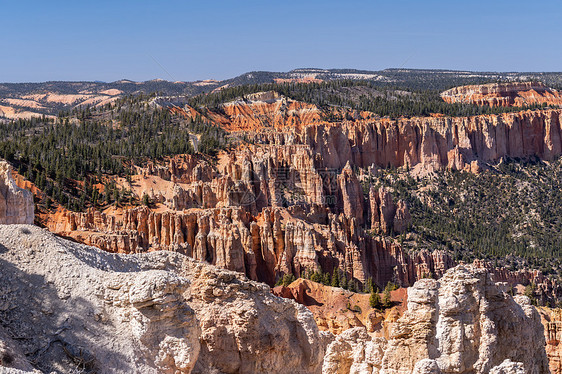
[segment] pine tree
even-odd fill
[[[369,303],[371,307],[376,309],[380,309],[382,305],[381,303],[381,299],[380,297],[378,288],[371,290],[371,294],[369,299]]]
[[[356,292],[356,287],[354,279],[353,278],[349,281],[348,286],[349,291],[354,292]]]
[[[331,281],[331,286],[334,287],[340,287],[340,283],[339,270],[338,268],[334,268]]]
[[[327,272],[323,274],[322,281],[323,284],[328,286],[329,285],[331,284],[330,274]]]
[[[365,287],[365,292],[370,293],[373,291],[373,281],[372,277],[369,277],[366,282]]]
[[[344,273],[340,279],[340,287],[344,289],[348,289],[348,285],[347,278],[346,274]]]
[[[382,303],[384,308],[387,308],[391,306],[392,304],[391,299],[390,288],[388,284],[384,289]]]

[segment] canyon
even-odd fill
[[[37,221],[49,231],[33,225],[33,196],[15,185],[31,188],[39,200],[42,192],[3,163],[0,184],[2,203],[0,233],[0,293],[0,366],[22,372],[57,371],[176,373],[285,373],[535,373],[560,372],[558,311],[534,307],[525,295],[510,296],[514,285],[533,283],[545,295],[558,293],[558,285],[539,271],[500,269],[483,260],[460,265],[445,250],[406,252],[394,235],[406,233],[411,221],[410,208],[397,192],[375,182],[381,167],[403,167],[416,176],[448,169],[476,172],[504,157],[535,157],[550,161],[561,154],[560,110],[548,109],[479,117],[388,119],[358,113],[358,118],[334,123],[308,123],[307,116],[319,113],[274,95],[257,95],[248,103],[232,103],[240,108],[208,115],[223,116],[225,130],[252,134],[253,142],[242,144],[212,160],[196,155],[179,155],[138,165],[129,179],[116,179],[117,184],[151,200],[144,206],[112,206],[102,211],[73,212],[60,207],[37,213]],[[390,282],[406,287],[392,292],[393,307],[382,312],[371,309],[366,296],[300,279],[287,287],[271,288],[284,274],[298,276],[311,271],[330,273],[337,271],[360,287],[369,279],[381,288]],[[412,140],[400,156],[400,143]]]
[[[2,283],[0,310],[0,366],[8,372],[31,373],[42,371],[68,373],[78,370],[89,372],[204,373],[215,371],[225,373],[287,372],[306,373],[438,373],[487,372],[548,373],[547,353],[540,315],[525,296],[510,297],[505,283],[494,283],[485,269],[461,265],[447,271],[439,280],[421,279],[407,290],[407,308],[399,318],[386,318],[387,329],[383,336],[370,335],[365,327],[346,329],[338,335],[320,331],[311,312],[305,306],[273,295],[267,285],[249,280],[241,273],[222,269],[170,251],[130,255],[116,255],[59,238],[43,229],[15,221],[13,225],[0,225],[0,279]],[[549,321],[547,335],[551,341],[557,338],[557,327]],[[369,329],[373,332],[381,328],[376,326]],[[24,196],[30,203],[31,194]],[[22,192],[14,188],[10,193]]]
[[[194,155],[179,155],[137,166],[130,181],[120,180],[120,185],[140,198],[146,194],[151,200],[151,206],[111,207],[102,211],[91,208],[85,212],[72,212],[64,209],[38,214],[40,223],[53,232],[108,251],[122,253],[146,252],[161,249],[176,251],[227,269],[243,272],[250,278],[273,285],[286,273],[298,277],[307,270],[331,273],[337,268],[349,279],[361,285],[370,277],[382,289],[389,281],[406,287],[425,276],[439,277],[456,263],[446,251],[421,251],[407,254],[390,236],[406,232],[411,220],[409,208],[405,201],[395,198],[393,190],[376,185],[381,168],[391,167],[406,170],[413,176],[424,176],[444,170],[457,170],[475,173],[506,158],[537,158],[547,161],[553,160],[562,154],[561,109],[550,109],[468,117],[420,117],[391,119],[378,117],[371,113],[352,112],[341,121],[329,122],[321,110],[313,105],[294,101],[273,92],[264,92],[223,104],[222,108],[201,113],[190,107],[173,107],[173,111],[189,118],[200,116],[218,124],[231,133],[253,139],[218,154],[216,162]],[[539,279],[551,295],[560,291],[540,276],[529,275],[527,279],[511,277],[526,284]]]

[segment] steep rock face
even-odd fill
[[[562,373],[562,310],[558,309],[552,309],[544,307],[540,307],[539,311],[544,328],[544,332],[546,344],[546,353],[548,357],[550,372],[553,374],[558,374]]]
[[[293,302],[273,296],[268,286],[247,280],[243,275],[194,261],[182,255],[163,251],[133,256],[114,255],[58,238],[35,226],[13,225],[0,227],[0,321],[5,330],[0,330],[0,352],[9,352],[11,360],[4,359],[0,365],[27,370],[34,366],[44,372],[55,371],[65,373],[78,371],[107,373],[207,373],[211,372],[234,373],[272,372],[319,373],[329,335],[320,333],[309,311]]]
[[[357,224],[361,226],[364,222],[363,211],[364,213],[364,200],[362,188],[348,161],[338,177],[339,194],[337,200],[339,206],[339,210],[349,217],[355,217]]]
[[[540,82],[513,82],[509,83],[496,83],[455,87],[440,94],[443,100],[449,103],[469,103],[478,105],[499,106],[522,106],[536,104],[549,104],[558,105],[562,104],[562,96],[557,90],[551,89]]]
[[[391,193],[386,187],[380,187],[377,191],[373,185],[369,192],[371,224],[371,230],[385,234],[393,233],[400,233],[404,232],[411,222],[411,218],[407,204],[402,199],[395,203]]]
[[[305,270],[332,272],[334,268],[339,268],[347,277],[361,283],[371,276],[380,288],[390,281],[407,286],[425,276],[432,275],[439,276],[453,265],[453,260],[441,251],[428,252],[424,251],[408,256],[398,245],[381,238],[365,235],[354,217],[348,217],[344,214],[328,214],[326,225],[314,224],[290,215],[286,210],[279,208],[266,208],[256,217],[252,217],[244,208],[238,207],[199,210],[156,212],[144,207],[125,210],[118,216],[90,210],[85,213],[64,212],[48,224],[50,230],[111,252],[124,253],[135,253],[164,249],[182,253],[194,258],[228,269],[243,272],[252,279],[274,284],[282,274],[293,274],[298,277]]]
[[[0,224],[32,224],[34,221],[34,205],[32,193],[17,186],[12,176],[12,168],[6,161],[0,161]]]
[[[280,133],[263,132],[255,136],[262,143],[283,145],[307,144],[314,154],[322,155],[314,160],[317,170],[324,168],[342,169],[349,160],[352,165],[364,168],[374,165],[381,167],[395,167],[408,166],[414,171],[430,171],[450,167],[462,170],[473,161],[494,162],[503,157],[526,157],[535,156],[545,160],[550,160],[562,153],[560,118],[562,114],[562,110],[552,109],[466,117],[420,117],[392,119],[362,119],[334,124],[312,124],[301,130],[288,129]]]
[[[472,267],[459,266],[450,270],[438,281],[427,279],[421,280],[408,290],[408,310],[394,325],[388,341],[377,338],[371,339],[359,328],[346,332],[328,346],[323,366],[324,372],[341,373],[373,372],[386,374],[399,373],[529,373],[548,373],[548,364],[544,348],[544,336],[539,314],[526,297],[512,298],[490,279],[486,272]]]

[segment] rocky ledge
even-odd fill
[[[69,373],[77,370],[102,373],[288,373],[548,373],[548,367],[541,317],[526,297],[512,297],[492,281],[486,271],[470,266],[459,266],[449,270],[440,280],[422,279],[408,290],[408,310],[392,325],[388,339],[372,336],[362,327],[347,330],[335,338],[330,332],[320,332],[310,312],[302,305],[273,295],[268,286],[247,279],[241,274],[193,260],[181,254],[164,251],[131,255],[112,254],[61,239],[38,227],[27,225],[1,225],[0,234],[0,364],[7,368],[34,371]]]

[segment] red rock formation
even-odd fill
[[[403,285],[410,285],[416,280],[429,275],[439,276],[454,263],[444,252],[423,252],[409,256],[398,245],[381,238],[373,238],[365,234],[354,217],[348,217],[343,214],[328,214],[327,224],[313,224],[291,216],[286,209],[278,208],[265,208],[259,215],[254,217],[241,207],[205,209],[191,209],[184,211],[153,211],[146,207],[139,207],[116,212],[103,213],[93,210],[82,213],[62,211],[45,223],[51,231],[112,252],[129,253],[150,251],[162,249],[176,251],[221,267],[246,273],[251,279],[259,280],[272,284],[284,274],[293,274],[298,277],[305,270],[320,270],[331,272],[337,267],[350,278],[362,283],[370,276],[381,288],[390,281]]]
[[[553,309],[542,307],[538,309],[541,316],[541,321],[544,327],[545,340],[546,344],[546,352],[549,362],[549,366],[551,374],[561,374],[562,372],[562,310],[558,309]]]
[[[474,104],[482,106],[525,106],[537,104],[562,105],[562,96],[557,90],[551,89],[540,82],[512,82],[510,83],[494,83],[479,85],[474,85],[455,87],[440,94],[443,100],[449,103],[465,103]]]
[[[535,156],[548,161],[562,154],[561,118],[562,110],[550,109],[468,117],[416,117],[408,119],[403,118],[395,120],[383,119],[373,119],[346,121],[336,124],[312,124],[302,129],[288,128],[278,132],[261,131],[255,135],[256,143],[280,146],[295,145],[305,145],[313,152],[316,170],[330,169],[341,170],[349,160],[350,165],[365,168],[375,165],[381,167],[393,166],[397,167],[406,166],[416,171],[432,171],[449,167],[460,170],[470,167],[469,163],[476,160],[483,162],[495,162],[504,157],[528,157]]]
[[[292,299],[305,306],[311,311],[320,330],[329,331],[335,334],[339,334],[350,328],[357,327],[364,327],[370,332],[378,336],[388,337],[391,325],[406,308],[407,294],[406,289],[402,288],[391,292],[391,300],[395,306],[384,311],[378,311],[370,307],[369,303],[370,293],[354,293],[338,287],[332,287],[301,278],[287,286],[278,286],[272,289],[272,293],[282,297]]]
[[[400,200],[395,204],[392,196],[388,188],[382,187],[377,190],[372,186],[369,192],[371,225],[371,229],[375,232],[379,233],[388,234],[392,232],[396,233],[400,233],[404,232],[411,222],[411,218],[407,204],[402,200]]]

